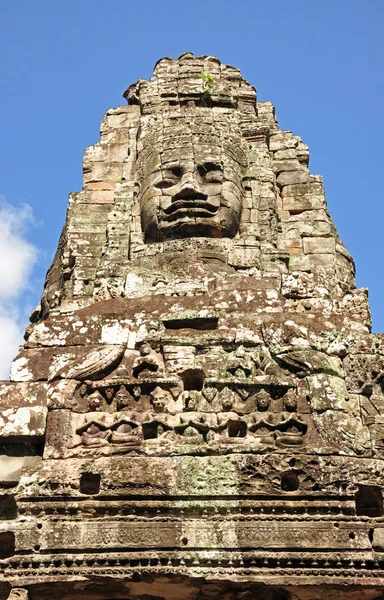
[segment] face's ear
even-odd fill
[[[135,181],[134,186],[134,197],[136,198],[140,196],[141,190],[141,186],[139,182],[137,181]]]
[[[246,191],[251,191],[251,182],[249,177],[245,175],[244,175],[241,180],[241,185],[243,190]]]

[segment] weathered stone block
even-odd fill
[[[44,436],[47,413],[47,406],[27,406],[23,407],[2,409],[0,417],[0,438],[25,436],[30,437],[40,437]]]
[[[296,149],[292,148],[286,148],[288,149],[278,150],[273,154],[274,161],[291,160],[296,160],[297,156]],[[290,170],[288,169],[282,169],[285,170]],[[296,170],[297,166],[295,169]]]
[[[138,121],[140,110],[139,106],[132,105],[130,106],[121,106],[114,109],[109,109],[103,119],[101,125],[101,131],[104,132],[109,129],[118,129],[128,127]]]
[[[335,239],[330,237],[303,237],[303,243],[304,253],[307,254],[328,254],[326,253],[335,254]]]
[[[114,204],[114,189],[110,190],[99,190],[91,191],[84,195],[82,199],[85,203],[96,204]]]
[[[290,172],[297,171],[301,169],[299,161],[295,158],[294,159],[278,160],[274,159],[273,165],[274,171],[278,174],[284,172]]]
[[[270,144],[269,142],[270,150],[274,152],[280,150],[292,148],[296,147],[298,142],[296,137],[289,131],[279,131],[273,133],[270,138]]]
[[[108,204],[97,204],[93,205],[88,208],[82,204],[72,205],[70,223],[68,227],[68,231],[70,234],[75,233],[91,233],[102,229],[105,230],[108,214],[110,208]]]
[[[300,184],[308,182],[310,177],[309,172],[301,169],[299,170],[282,172],[278,175],[277,179],[277,183],[282,187],[289,185]]]
[[[110,181],[115,183],[121,180],[123,167],[122,162],[111,162],[102,161],[98,162],[83,162],[83,176],[84,186],[91,182]]]
[[[46,385],[40,382],[20,383],[16,383],[8,381],[0,381],[0,410],[5,410],[9,408],[44,406],[46,405]]]
[[[292,211],[322,209],[326,207],[326,203],[322,185],[318,183],[310,183],[294,182],[291,184],[287,185],[282,189],[283,209]],[[312,217],[316,217],[315,213]]]
[[[290,261],[290,269],[299,271],[303,271],[316,272],[317,269],[330,269],[334,271],[335,260],[333,254],[322,254],[307,254],[300,256],[291,256]]]

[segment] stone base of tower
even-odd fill
[[[136,571],[129,577],[121,578],[111,575],[103,575],[93,578],[80,578],[76,581],[64,577],[55,581],[30,582],[23,588],[15,588],[9,591],[9,600],[155,600],[215,600],[219,598],[223,600],[324,600],[380,600],[384,591],[384,579],[371,582],[364,577],[355,579],[319,576],[313,575],[311,584],[299,576],[270,576],[260,571],[244,576],[235,573],[216,577],[211,575],[208,579],[204,579],[204,575],[197,572],[193,574],[163,575],[155,574],[149,567],[142,572]]]
[[[3,598],[7,598],[10,588],[28,589],[28,599],[95,600],[197,600],[201,598],[256,598],[264,600],[313,600],[325,597],[334,600],[348,598],[379,599],[384,591],[384,533],[381,497],[374,486],[358,486],[372,470],[381,468],[378,461],[350,456],[320,456],[284,452],[272,455],[181,456],[171,457],[117,456],[92,459],[45,460],[21,479],[14,501],[14,520],[4,520],[1,525]],[[12,508],[8,495],[8,512]]]

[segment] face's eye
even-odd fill
[[[176,184],[176,180],[162,180],[155,184],[156,189],[157,188],[162,189],[166,189],[171,187]]]
[[[221,164],[217,163],[210,162],[206,162],[198,166],[198,173],[204,183],[221,183],[223,180],[223,168]]]
[[[179,179],[181,178],[183,174],[183,170],[182,167],[179,166],[175,166],[170,169],[170,170],[175,178]]]
[[[175,166],[170,168],[163,171],[163,178],[159,182],[155,184],[155,187],[159,189],[166,189],[171,187],[175,185],[179,181],[183,174],[183,169],[179,166]]]

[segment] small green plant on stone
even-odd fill
[[[206,95],[211,95],[213,90],[213,85],[214,81],[213,77],[209,74],[201,74],[200,77],[202,80],[203,94]]]

